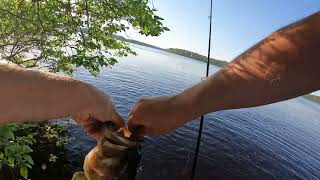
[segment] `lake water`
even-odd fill
[[[320,106],[302,98],[291,100],[261,107],[217,112],[207,115],[205,119],[203,135],[196,177],[201,180],[212,179],[320,179]],[[103,70],[99,78],[94,78],[84,71],[79,71],[76,77],[96,86],[111,96],[121,115],[126,118],[131,108],[140,98],[153,96],[172,95],[177,93],[201,80],[205,73],[205,64],[197,61],[146,47],[136,46],[138,56],[121,59],[112,69]],[[136,179],[152,180],[175,179],[189,179],[190,175],[197,135],[199,121],[195,121],[177,129],[174,133],[158,137],[146,137],[143,147],[143,153],[138,174]],[[68,160],[64,166],[71,171],[81,170],[81,163],[86,154],[96,143],[75,124],[70,129],[71,134],[74,139],[71,143],[65,146],[65,154]],[[219,69],[214,66],[210,66],[212,74]]]

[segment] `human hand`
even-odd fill
[[[129,119],[128,124],[129,130],[135,135],[142,136],[146,134],[153,135],[159,135],[163,134],[168,133],[183,125],[186,122],[187,118],[185,115],[186,111],[184,104],[180,101],[175,97],[160,97],[149,99],[143,99],[136,103],[129,115]]]
[[[97,140],[101,139],[102,134],[102,130],[103,124],[110,121],[114,123],[117,128],[119,128],[125,126],[125,122],[123,118],[119,115],[114,106],[110,97],[96,88],[92,86],[86,86],[87,89],[88,87],[88,94],[89,94],[87,102],[82,110],[76,114],[74,116],[75,121],[81,125],[84,129],[86,131],[93,137]]]

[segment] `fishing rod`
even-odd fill
[[[191,180],[194,180],[196,171],[197,163],[199,152],[203,127],[204,115],[202,115],[200,121],[198,133],[197,142],[195,152],[192,169],[191,176]],[[208,51],[206,71],[206,78],[208,77],[209,73],[210,56],[211,50],[211,42],[212,24],[212,14],[213,0],[211,0],[210,3],[210,18],[209,16],[210,21],[209,36]]]

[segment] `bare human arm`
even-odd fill
[[[5,64],[0,64],[0,124],[18,122],[38,121],[54,119],[71,116],[92,135],[96,138],[100,137],[98,133],[99,125],[105,121],[112,121],[120,127],[123,126],[123,121],[116,111],[109,96],[106,95],[98,90],[94,87],[81,81],[70,78],[70,77],[32,70],[28,70],[11,65]]]
[[[133,131],[139,130],[138,134],[147,134],[156,135],[169,132],[189,121],[207,113],[221,110],[242,108],[258,106],[273,103],[292,98],[315,91],[320,89],[320,11],[314,14],[275,32],[236,58],[232,62],[215,74],[198,84],[173,97],[163,97],[151,99],[143,99],[136,104],[131,113],[129,119],[129,128]]]

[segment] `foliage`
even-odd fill
[[[52,154],[50,154],[49,157],[49,162],[55,163],[57,161],[58,157],[56,155]]]
[[[136,44],[143,46],[152,48],[160,50],[166,50],[159,47],[152,45],[139,41],[131,39],[123,38],[125,37],[115,35],[114,37],[119,40],[131,43]]]
[[[303,96],[301,96],[312,101],[316,103],[320,104],[320,96],[317,96],[312,94],[308,94]]]
[[[162,21],[163,19],[155,14],[156,9],[150,8],[148,0],[52,0],[48,1],[42,0],[0,0],[0,55],[6,60],[24,67],[45,67],[54,72],[62,71],[67,73],[72,74],[77,67],[83,67],[89,70],[93,75],[97,75],[100,68],[114,65],[117,61],[113,56],[126,56],[130,54],[135,54],[127,44],[114,38],[113,35],[121,32],[125,32],[132,28],[136,29],[140,34],[148,36],[157,36],[170,29],[163,26]]]
[[[32,159],[31,154],[33,151],[33,146],[36,145],[38,146],[43,145],[47,146],[51,144],[57,147],[60,147],[68,143],[70,139],[67,135],[67,128],[70,123],[58,124],[50,122],[49,123],[35,124],[16,124],[4,125],[0,126],[0,172],[3,166],[7,166],[11,169],[14,170],[18,169],[21,176],[25,179],[27,179],[29,170],[33,167],[34,163]],[[48,162],[55,163],[58,158],[55,154],[50,154],[48,157]]]
[[[44,129],[45,129],[43,138],[44,136],[49,143],[53,143],[58,147],[64,146],[63,145],[68,143],[70,139],[68,136],[61,136],[67,132],[67,130],[68,124],[59,125],[55,124],[45,124]],[[49,156],[52,157],[54,156]]]
[[[17,129],[18,128],[14,125],[9,125],[5,126],[0,126],[0,169],[1,171],[3,165],[7,165],[11,168],[15,168],[16,166],[19,168],[21,176],[26,179],[27,179],[28,175],[28,168],[31,169],[34,164],[34,163],[30,155],[33,151],[30,147],[35,141],[32,135],[30,135],[19,137],[14,135],[14,133]]]

